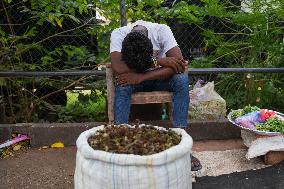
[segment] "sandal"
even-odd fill
[[[202,167],[202,166],[200,162],[197,158],[192,155],[191,156],[191,171],[197,171],[203,168]]]

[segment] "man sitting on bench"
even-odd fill
[[[184,73],[186,66],[186,62],[183,58],[181,51],[176,41],[170,28],[166,25],[139,20],[133,24],[115,29],[111,35],[110,53],[112,68],[116,77],[114,108],[114,120],[115,124],[119,124],[128,123],[131,103],[131,94],[137,92],[160,91],[168,91],[173,93],[173,97],[172,101],[173,107],[173,126],[186,129],[187,124],[189,100],[188,75]],[[202,167],[198,159],[192,156],[192,170],[196,171],[202,168]]]

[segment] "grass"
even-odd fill
[[[79,118],[80,119],[92,121],[102,121],[106,120],[106,98],[103,96],[101,91],[97,90],[96,91],[96,98],[95,96],[93,100],[89,95],[91,94],[91,90],[73,90],[69,91],[66,91],[67,97],[66,112],[68,112],[75,119]],[[81,94],[86,95],[86,99],[82,100],[84,101],[79,100],[79,95]]]

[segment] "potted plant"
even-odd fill
[[[192,189],[191,174],[191,161],[190,156],[192,145],[192,138],[182,129],[177,128],[168,130],[160,127],[140,125],[140,126],[121,125],[117,126],[106,126],[102,125],[83,132],[76,141],[77,149],[76,166],[74,179],[76,189],[103,188],[130,189],[143,188],[147,189],[152,188],[162,189],[166,188],[177,189]]]

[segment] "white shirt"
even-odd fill
[[[122,47],[122,43],[127,34],[130,33],[134,26],[139,25],[141,25],[147,28],[148,32],[148,37],[151,41],[153,45],[153,55],[157,57],[158,58],[162,58],[166,56],[166,52],[174,47],[178,46],[178,45],[169,26],[162,24],[155,23],[143,21],[144,20],[138,20],[136,22],[126,26],[115,29],[111,34],[110,45],[110,53],[113,52],[118,51],[116,52],[121,52]]]

